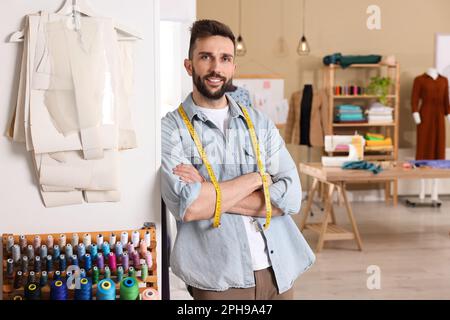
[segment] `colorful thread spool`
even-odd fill
[[[65,245],[66,247],[66,235],[64,234],[60,234],[59,241],[59,245],[62,249]]]
[[[126,278],[121,281],[120,286],[120,299],[123,300],[139,300],[139,291],[138,282],[135,278],[129,277]]]
[[[98,283],[97,288],[97,292],[96,296],[97,300],[115,300],[116,298],[116,291],[114,283],[111,279],[103,279]]]
[[[41,272],[42,267],[41,262],[41,257],[39,256],[35,256],[34,267],[34,271],[37,273]]]
[[[7,242],[7,252],[11,254],[12,248],[13,247],[15,243],[14,241],[14,237],[10,235],[9,237],[8,235]]]
[[[58,270],[54,272],[53,278],[56,282],[56,280],[60,280],[62,279],[61,276],[61,272]]]
[[[61,254],[59,257],[59,269],[61,272],[65,271],[67,266],[67,262],[64,254]]]
[[[32,246],[31,244],[27,246],[26,250],[26,254],[29,260],[29,261],[33,261],[34,259],[34,249],[33,244]]]
[[[147,230],[144,236],[144,239],[146,243],[147,247],[150,247],[151,243],[151,235],[150,231]]]
[[[98,247],[94,242],[92,245],[91,243],[90,249],[90,253],[93,261],[95,261],[96,258],[98,253]]]
[[[14,260],[12,258],[8,258],[10,259],[7,259],[7,277],[9,278],[13,278],[14,274]]]
[[[53,248],[53,259],[56,260],[58,259],[61,253],[60,254],[60,249],[59,245],[54,245]]]
[[[110,266],[105,266],[104,271],[104,278],[106,279],[110,279],[111,277],[111,271],[109,267]]]
[[[97,244],[98,248],[102,248],[101,247],[104,241],[104,238],[102,234],[97,234],[96,239],[96,246]]]
[[[34,238],[33,242],[33,246],[35,251],[41,246],[41,237],[38,235],[37,234]]]
[[[124,252],[121,258],[121,261],[124,271],[127,272],[129,268],[129,257],[127,252]]]
[[[27,240],[25,236],[26,235],[20,235],[19,239],[19,243],[21,250],[25,249],[27,246]]]
[[[71,257],[71,265],[78,266],[79,264],[78,258],[76,254],[75,256],[74,253]]]
[[[41,298],[41,288],[38,284],[33,282],[34,283],[30,283],[25,286],[24,295],[26,300],[40,300]]]
[[[122,265],[121,267],[120,265],[117,269],[117,280],[119,283],[123,280],[124,272]]]
[[[120,257],[123,253],[123,247],[121,242],[117,242],[115,246],[115,252],[117,257]]]
[[[65,249],[65,253],[66,257],[72,257],[73,253],[73,248],[71,244],[69,242],[67,245],[66,243]]]
[[[85,247],[85,248],[89,248],[91,244],[91,234],[87,233],[85,235],[84,233],[83,239],[83,243]]]
[[[145,281],[148,276],[148,265],[144,262],[145,263],[141,264],[141,275],[142,281],[144,281],[145,283]]]
[[[145,260],[149,268],[151,268],[153,265],[153,260],[151,251],[147,251],[145,254]]]
[[[109,253],[108,261],[109,267],[113,273],[115,273],[117,269],[116,255],[112,252]]]
[[[18,289],[22,287],[23,287],[23,272],[19,270],[20,271],[17,271],[15,276],[14,279],[13,285],[14,289]]]
[[[77,247],[79,243],[79,235],[77,233],[73,233],[72,235],[72,239],[71,243],[73,248]]]
[[[87,252],[84,256],[84,269],[88,271],[91,270],[92,266],[92,264],[91,255],[88,253]]]
[[[19,245],[18,244],[14,244],[12,248],[12,254],[14,263],[19,263],[21,256],[21,250]]]
[[[47,247],[44,243],[43,246],[42,244],[40,248],[39,252],[40,250],[40,255],[41,259],[45,259],[47,257],[48,253]]]
[[[49,272],[53,271],[53,259],[51,255],[47,255],[46,260],[46,268],[47,272]]]
[[[135,268],[136,269],[140,264],[140,257],[138,252],[136,251],[135,250],[132,254],[133,260],[133,264]]]
[[[68,291],[67,287],[64,282],[65,281],[60,280],[56,280],[51,283],[50,290],[50,296],[51,300],[67,300],[68,298]]]
[[[145,254],[147,251],[147,246],[145,241],[143,240],[141,240],[140,243],[139,247],[139,251],[142,256],[145,256]]]
[[[139,231],[135,230],[136,231],[133,231],[132,235],[131,239],[132,237],[131,243],[132,241],[133,247],[135,247],[135,248],[139,246],[139,244],[140,236]]]
[[[41,274],[40,278],[39,285],[42,287],[47,285],[48,277],[48,276],[46,271],[42,271]]]
[[[22,269],[21,269],[23,273],[27,273],[28,271],[28,257],[25,255],[23,255],[21,261],[22,259],[21,264]]]
[[[158,291],[153,288],[146,288],[142,293],[142,300],[160,300],[160,297]]]
[[[117,237],[114,233],[111,233],[109,239],[109,243],[111,244],[111,248],[113,247],[117,240],[116,241]]]
[[[36,275],[34,271],[30,271],[28,277],[28,279],[27,283],[35,283],[36,281]]]
[[[80,289],[75,289],[75,300],[92,300],[92,286],[91,281],[87,278],[82,278],[80,281]]]
[[[53,237],[52,235],[48,235],[47,238],[47,246],[48,248],[52,248],[54,246],[54,242]]]
[[[99,270],[97,266],[95,266],[93,267],[92,276],[92,282],[93,284],[97,284],[99,280],[99,274],[100,274]]]
[[[83,243],[79,243],[77,247],[77,250],[78,260],[79,258],[80,262],[86,253],[86,248],[84,244]]]
[[[103,270],[104,268],[104,258],[102,253],[98,253],[97,256],[97,265],[100,270]]]
[[[121,243],[124,245],[128,243],[128,232],[125,231],[121,233]]]
[[[108,256],[110,252],[110,246],[108,242],[106,240],[104,243],[103,241],[102,247],[102,251],[104,256],[107,257],[108,257]]]
[[[134,267],[130,266],[128,270],[128,276],[131,277],[135,278],[136,276],[136,271]]]

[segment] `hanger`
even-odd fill
[[[77,12],[86,16],[93,17],[99,16],[92,10],[86,0],[66,0],[64,4],[61,9],[56,12],[56,14],[61,15],[66,15],[73,14]],[[120,41],[143,40],[142,36],[137,31],[130,28],[122,25],[118,23],[114,23],[115,30],[121,34],[118,39]],[[17,42],[24,42],[24,31],[20,30],[13,33],[10,37],[8,42],[14,43]]]

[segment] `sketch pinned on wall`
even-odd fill
[[[248,90],[250,94],[253,106],[265,114],[276,124],[282,124],[286,123],[288,110],[288,101],[284,97],[284,79],[276,77],[270,76],[241,76],[238,78],[233,79],[233,84],[244,88]]]

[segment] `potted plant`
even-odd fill
[[[369,94],[373,94],[378,96],[379,100],[383,105],[387,105],[388,100],[387,97],[389,92],[389,88],[392,82],[391,78],[385,77],[381,77],[377,76],[371,78],[371,81],[368,87],[368,90]]]

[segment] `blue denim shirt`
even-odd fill
[[[193,164],[206,180],[211,181],[209,176],[190,135],[179,113],[175,110],[162,118],[162,159],[161,176],[162,196],[168,208],[177,220],[177,234],[170,260],[172,271],[188,285],[205,290],[223,291],[232,288],[247,288],[255,286],[250,249],[241,215],[222,212],[220,228],[212,228],[213,219],[188,222],[183,221],[186,210],[199,196],[201,183],[184,183],[171,170],[180,163]],[[253,108],[247,108],[259,140],[262,158],[267,172],[271,175],[273,182],[269,189],[272,204],[281,209],[284,215],[272,217],[270,226],[263,234],[279,292],[282,293],[290,289],[298,276],[309,268],[315,262],[315,256],[290,215],[299,213],[301,204],[301,187],[296,165],[287,150],[278,130],[272,121],[259,111]],[[201,140],[218,181],[226,181],[251,172],[257,172],[257,165],[245,119],[242,111],[233,99],[227,94],[231,119],[225,135],[210,121],[195,104],[190,93],[184,102],[183,106]],[[264,223],[266,218],[257,218],[261,227]]]

